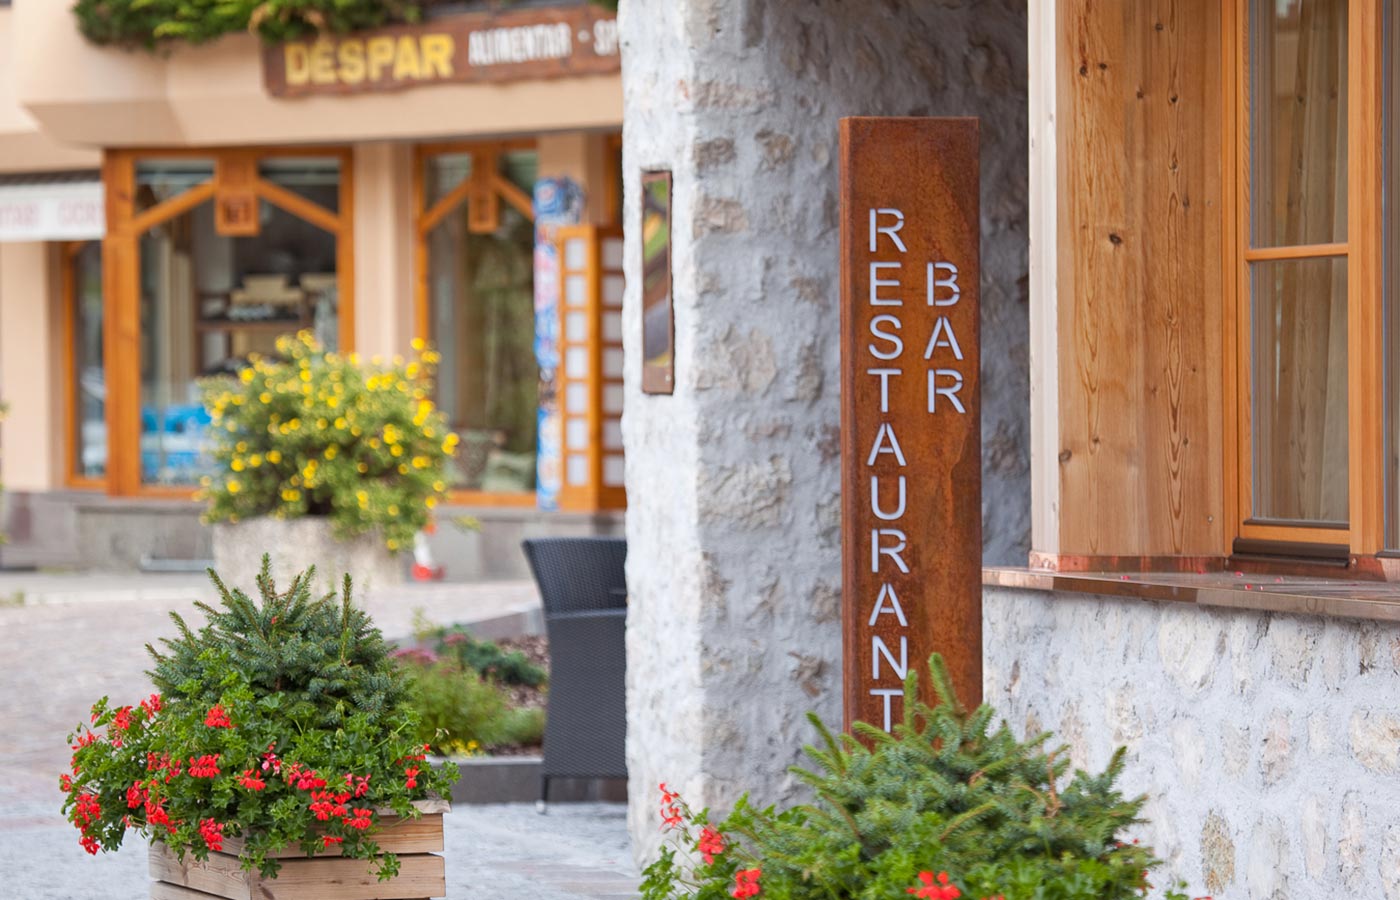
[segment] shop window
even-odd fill
[[[64,245],[64,321],[68,351],[68,413],[69,483],[74,486],[99,486],[106,477],[108,449],[106,418],[106,384],[105,380],[101,243],[89,241]]]
[[[496,496],[527,496],[534,491],[539,417],[539,372],[535,354],[534,262],[535,232],[531,200],[538,160],[532,148],[476,147],[463,150],[419,154],[421,189],[419,200],[420,259],[424,267],[419,331],[440,351],[442,358],[437,379],[438,403],[462,440],[451,482],[454,489]]]
[[[328,350],[345,345],[347,298],[341,296],[351,229],[341,196],[348,179],[346,154],[278,154],[239,150],[220,152],[207,159],[164,159],[122,155],[108,163],[114,176],[108,190],[119,190],[125,174],[132,187],[129,204],[116,203],[118,220],[110,224],[108,282],[115,290],[107,308],[131,323],[136,340],[117,342],[106,369],[120,408],[113,418],[121,423],[108,443],[122,473],[114,490],[120,494],[143,488],[188,490],[209,470],[208,437],[209,419],[202,402],[205,379],[233,376],[253,354],[274,355],[278,336],[310,329]]]

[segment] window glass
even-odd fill
[[[424,183],[425,193],[425,208],[430,208],[463,182],[470,178],[472,166],[472,156],[468,153],[435,154],[427,163]]]
[[[1252,0],[1250,28],[1250,195],[1252,244],[1257,247],[1281,247],[1344,242],[1346,238],[1347,199],[1347,0]]]
[[[455,208],[427,234],[430,338],[442,355],[437,384],[438,402],[463,441],[454,465],[452,484],[459,488],[497,492],[520,492],[534,490],[538,423],[538,369],[534,352],[534,311],[533,292],[534,228],[532,220],[502,198],[494,229],[473,231],[467,201]],[[459,183],[471,166],[456,155],[430,159],[427,183],[430,196],[445,185]],[[501,155],[501,172],[528,193],[533,190],[535,154],[523,152]]]
[[[71,387],[73,393],[74,443],[71,462],[73,474],[79,477],[97,479],[105,477],[107,469],[107,435],[105,415],[106,392],[103,343],[103,310],[101,241],[85,242],[70,262],[71,295],[73,332]]]
[[[289,156],[264,158],[259,164],[259,177],[287,189],[333,213],[339,213],[340,160],[336,157]]]
[[[136,186],[135,207],[137,212],[143,212],[200,184],[212,180],[214,173],[214,162],[209,159],[172,159],[143,162],[136,167]]]
[[[1252,265],[1252,383],[1253,515],[1255,519],[1345,524],[1348,518],[1347,285],[1346,260],[1342,257],[1257,262]]]

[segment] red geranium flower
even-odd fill
[[[199,831],[211,851],[222,851],[222,837],[223,825],[210,818],[206,818],[200,822]]]
[[[239,785],[251,791],[262,791],[266,786],[265,781],[258,777],[253,769],[249,769],[244,771],[237,781]]]
[[[723,835],[713,828],[707,825],[703,829],[698,842],[697,847],[706,864],[712,864],[715,856],[721,854],[725,848]]]
[[[220,704],[216,704],[208,712],[204,721],[205,725],[212,728],[233,728],[232,723],[227,714]]]
[[[218,767],[219,759],[219,754],[206,754],[197,758],[191,757],[189,761],[188,774],[194,778],[213,778],[221,774]]]
[[[735,876],[735,886],[730,893],[737,900],[744,900],[758,895],[762,892],[759,882],[761,875],[760,867],[738,871]]]
[[[949,884],[949,877],[946,871],[938,872],[936,885],[933,873],[927,871],[919,873],[918,877],[923,886],[909,887],[906,892],[918,898],[927,898],[927,900],[956,900],[961,896],[961,892],[956,886]]]

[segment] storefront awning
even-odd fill
[[[104,192],[99,172],[80,172],[13,175],[0,176],[0,242],[87,240],[101,238],[105,232]]]

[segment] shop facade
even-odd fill
[[[620,418],[620,84],[615,24],[610,15],[585,4],[542,6],[496,16],[469,9],[412,26],[264,47],[247,35],[160,55],[96,48],[82,38],[65,8],[21,1],[0,13],[17,134],[0,134],[0,162],[10,177],[49,204],[78,180],[101,194],[96,227],[73,235],[38,223],[0,248],[28,259],[0,285],[0,331],[26,349],[1,363],[11,410],[3,459],[11,562],[126,567],[209,557],[192,494],[207,464],[200,380],[237,370],[251,354],[268,353],[279,335],[309,329],[324,346],[370,358],[407,354],[419,339],[442,352],[437,398],[462,440],[445,521],[469,514],[483,524],[479,533],[444,526],[433,539],[449,577],[520,574],[516,544],[527,533],[605,533],[619,529],[623,505]],[[36,153],[20,154],[26,142],[60,148],[83,161],[57,172]]]

